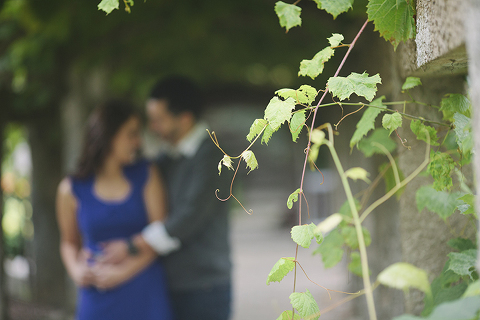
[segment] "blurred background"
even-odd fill
[[[254,119],[263,117],[263,111],[276,90],[309,84],[320,90],[338,66],[344,52],[339,50],[316,80],[297,76],[300,60],[311,58],[328,44],[326,40],[333,33],[343,33],[346,44],[351,41],[365,20],[365,1],[356,0],[354,9],[336,19],[318,9],[313,1],[301,3],[303,24],[286,33],[274,11],[275,0],[209,1],[186,0],[182,1],[158,0],[136,1],[130,13],[125,13],[122,2],[120,9],[107,15],[97,10],[98,0],[64,1],[0,0],[0,80],[1,190],[3,198],[3,239],[0,265],[3,319],[72,319],[75,291],[60,261],[54,206],[56,187],[61,178],[72,170],[77,160],[84,122],[91,109],[107,98],[114,97],[131,100],[142,110],[149,90],[155,81],[169,74],[183,74],[197,81],[206,94],[208,109],[205,117],[225,151],[231,155],[238,155],[249,145],[246,136]],[[250,216],[232,199],[232,258],[234,262],[234,310],[232,320],[276,319],[282,311],[291,309],[289,298],[293,285],[291,273],[280,283],[266,284],[267,275],[278,259],[295,255],[295,245],[290,238],[290,229],[298,220],[297,209],[287,210],[287,196],[299,187],[306,140],[304,135],[295,145],[284,125],[267,146],[255,145],[254,149],[260,168],[247,175],[243,165],[234,187],[234,193],[246,208],[254,211]],[[319,172],[307,172],[304,189],[309,203],[309,218],[305,210],[303,221],[317,223],[338,209],[345,199],[338,185],[336,172],[331,170],[330,155],[320,155],[318,165],[326,178],[322,186]],[[390,45],[373,32],[373,25],[369,24],[344,68],[344,75],[354,72],[380,73],[386,79],[391,72],[390,57],[393,51]],[[325,270],[319,255],[311,256],[312,250],[300,250],[299,259],[311,279],[322,286],[337,290],[355,292],[361,288],[359,280],[346,269],[347,259],[334,268]],[[364,160],[355,149],[351,154],[348,142],[360,115],[354,115],[339,126],[340,138],[337,147],[346,167],[362,166],[375,174],[378,160]],[[333,292],[331,299],[325,290],[309,281],[299,271],[297,290],[309,289],[323,310],[346,296]],[[352,301],[324,315],[321,319],[363,319],[365,312]],[[374,275],[400,255],[397,244],[394,250],[388,250],[380,257],[371,252]],[[320,111],[317,124],[338,122],[343,115],[341,107]],[[152,138],[146,133],[147,155],[152,156],[156,153]],[[381,93],[391,91],[387,80],[379,89]],[[391,212],[397,210],[394,202],[388,205]],[[385,232],[395,234],[395,230],[384,227]],[[396,314],[404,308],[400,302]],[[390,303],[399,297],[395,293]]]

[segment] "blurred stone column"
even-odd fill
[[[469,61],[469,82],[470,88],[469,93],[473,108],[473,123],[474,139],[476,155],[474,159],[474,167],[477,184],[480,183],[480,102],[480,18],[480,1],[476,0],[470,0],[468,12],[466,16],[466,44]],[[480,270],[480,233],[477,232],[478,249],[477,256],[477,270]],[[476,190],[476,211],[478,215],[480,205],[480,198],[478,195],[478,185]],[[480,219],[479,221],[479,231],[480,229]]]

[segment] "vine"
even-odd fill
[[[409,90],[422,85],[420,78],[408,77],[401,88],[410,100],[386,102],[384,96],[375,98],[381,79],[379,74],[375,75],[352,73],[346,77],[340,77],[339,73],[367,24],[373,21],[376,31],[396,48],[400,43],[415,37],[415,0],[369,0],[366,12],[368,18],[350,44],[345,44],[343,35],[335,33],[327,39],[329,44],[312,58],[301,61],[298,74],[314,79],[323,72],[324,66],[340,48],[348,48],[334,75],[328,79],[324,89],[319,90],[307,84],[297,89],[279,89],[266,107],[263,119],[255,119],[246,138],[250,145],[237,156],[230,156],[223,151],[214,132],[209,133],[214,143],[224,154],[218,165],[219,175],[224,167],[235,171],[230,187],[230,195],[224,201],[233,198],[249,213],[233,194],[233,184],[242,160],[251,172],[258,167],[257,159],[250,149],[257,141],[267,145],[272,136],[283,124],[287,123],[295,143],[303,129],[307,129],[308,137],[300,185],[286,200],[289,210],[298,201],[298,224],[291,229],[291,236],[296,245],[295,257],[281,257],[272,268],[267,278],[267,284],[281,281],[290,271],[294,273],[293,291],[290,295],[292,310],[285,310],[276,320],[301,319],[318,319],[323,312],[327,312],[352,299],[365,295],[370,320],[377,320],[373,291],[379,284],[403,290],[414,288],[425,292],[425,307],[421,318],[408,315],[400,316],[397,320],[449,318],[455,319],[460,309],[465,319],[472,319],[480,315],[480,284],[478,272],[475,268],[476,251],[474,242],[462,236],[466,227],[459,233],[452,230],[454,237],[448,243],[453,249],[441,275],[430,284],[426,272],[410,264],[401,262],[389,266],[379,274],[375,282],[371,283],[366,248],[371,243],[370,232],[361,224],[376,208],[394,195],[399,197],[407,184],[424,171],[433,178],[433,185],[420,187],[416,193],[417,208],[421,212],[424,208],[435,213],[445,221],[454,214],[462,214],[469,217],[467,224],[474,223],[478,217],[473,206],[475,196],[468,186],[461,168],[472,160],[473,144],[471,122],[471,104],[466,96],[458,94],[449,94],[443,97],[440,106],[433,106],[414,99]],[[296,292],[297,266],[303,271],[308,280],[317,285],[305,272],[297,259],[299,247],[309,248],[314,238],[319,245],[313,254],[320,254],[326,269],[338,264],[344,255],[345,247],[352,251],[348,269],[363,279],[363,290],[353,293],[338,303],[321,310],[310,291]],[[340,177],[347,199],[340,209],[319,224],[302,224],[302,202],[300,196],[306,199],[304,192],[304,181],[307,165],[318,170],[315,163],[321,146],[328,147]],[[349,144],[351,150],[355,147],[369,157],[375,154],[384,154],[388,160],[372,183],[369,179],[367,171],[358,167],[344,170],[334,145],[334,129],[329,123],[314,127],[318,109],[332,106],[348,107],[355,106],[359,108],[342,117],[334,126],[336,130],[345,118],[357,112],[364,111]],[[410,121],[410,129],[418,140],[425,142],[425,158],[410,175],[404,177],[391,153],[398,147],[391,137],[394,131],[407,152],[410,148],[396,130],[404,126],[404,121]],[[281,26],[287,30],[302,24],[301,9],[298,0],[293,5],[278,0],[274,8]],[[319,9],[324,10],[335,18],[353,7],[354,0],[315,0]],[[432,120],[408,114],[405,109],[414,103],[437,109],[442,115],[443,121]],[[363,193],[361,201],[352,193],[349,180],[361,179],[370,185]],[[367,200],[383,176],[387,188],[386,193],[367,207]],[[97,7],[107,13],[119,8],[119,0],[102,0]],[[348,102],[353,93],[369,102]],[[129,12],[134,0],[124,0],[125,10]],[[382,113],[381,128],[375,128],[376,118]],[[334,102],[322,104],[324,99],[329,92]],[[454,186],[453,175],[458,177],[457,191],[450,191]],[[441,142],[439,127],[447,130]],[[400,110],[388,108],[396,105]]]

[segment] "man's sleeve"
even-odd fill
[[[188,180],[184,180],[180,194],[175,195],[177,198],[173,211],[166,221],[165,226],[170,235],[179,239],[183,245],[199,234],[218,216],[224,214],[228,214],[226,208],[228,204],[218,199],[215,194],[215,190],[219,189],[220,195],[229,194],[229,182],[226,173],[219,177],[217,166],[222,157],[221,152],[213,145],[203,145],[196,154],[194,159],[188,161],[194,161],[193,170],[188,177]],[[203,144],[211,142],[208,141]]]

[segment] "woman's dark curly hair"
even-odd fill
[[[77,167],[73,175],[74,177],[82,179],[86,178],[96,173],[102,166],[112,147],[112,142],[114,137],[122,126],[133,116],[140,118],[140,116],[131,104],[117,100],[109,100],[93,111],[87,122],[82,150]]]

